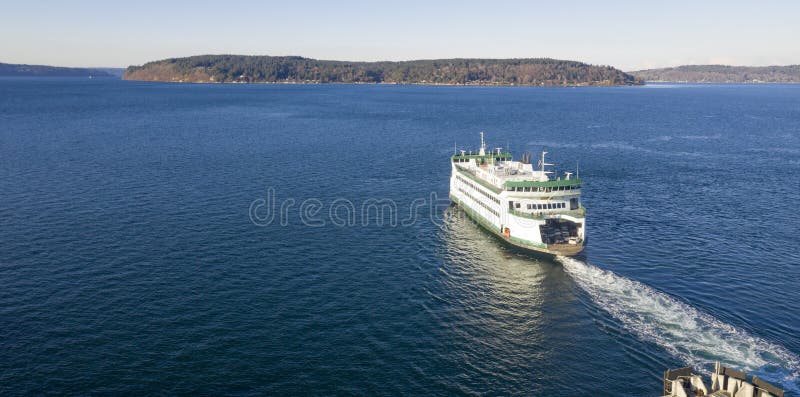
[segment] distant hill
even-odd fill
[[[124,69],[106,68],[83,68],[61,67],[38,65],[14,64],[0,63],[0,76],[38,76],[61,77],[120,77]]]
[[[97,70],[105,72],[112,76],[120,78],[125,74],[126,68],[92,68],[92,70]]]
[[[658,82],[683,82],[706,83],[800,83],[800,65],[753,67],[717,65],[686,65],[677,67],[634,71],[629,73],[645,81]]]
[[[610,66],[597,66],[578,62],[543,58],[531,59],[449,59],[390,62],[354,62],[318,60],[294,56],[281,56],[204,55],[182,58],[174,58],[128,67],[122,79],[152,81],[208,83],[368,83],[415,84],[578,86],[583,85],[624,85],[641,84],[634,77]]]

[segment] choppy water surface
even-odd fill
[[[662,370],[688,364],[708,372],[714,359],[760,375],[800,396],[800,255],[797,250],[800,160],[800,86],[680,85],[614,88],[515,88],[359,86],[179,85],[69,79],[0,79],[0,395],[57,394],[409,394],[582,395],[613,392],[620,395],[659,395]],[[486,132],[491,147],[510,145],[513,152],[548,150],[560,171],[572,170],[579,159],[591,240],[583,258],[544,261],[509,250],[446,204],[451,148],[477,144],[479,130]],[[367,198],[397,204],[397,225],[377,222],[377,210],[362,218]],[[270,221],[269,202],[285,208]],[[322,206],[310,214],[302,202]]]

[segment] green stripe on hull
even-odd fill
[[[533,242],[531,241],[512,236],[510,236],[510,239],[515,242],[522,244],[528,245],[539,248],[545,249],[547,248],[546,244]]]

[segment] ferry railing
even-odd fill
[[[560,211],[544,212],[530,213],[521,211],[514,209],[509,209],[508,212],[513,215],[522,217],[530,219],[543,220],[554,215],[563,215],[581,218],[585,217],[586,211],[585,207],[581,206],[578,210],[568,210]]]

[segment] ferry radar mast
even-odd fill
[[[486,148],[486,145],[484,139],[484,132],[482,131],[480,132],[481,140],[481,145],[479,153],[480,156],[485,156],[486,152],[485,153]]]
[[[554,164],[546,163],[545,160],[545,155],[549,152],[543,151],[542,152],[542,156],[540,161],[541,171],[543,175],[546,175],[553,172],[545,170],[545,166],[550,166]]]

